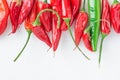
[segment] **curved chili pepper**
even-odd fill
[[[110,8],[108,0],[102,0],[102,20],[106,20],[101,22],[101,28],[100,26],[102,38],[101,39],[100,49],[99,56],[99,61],[98,59],[99,65],[101,61],[102,47],[103,41],[107,35],[109,35],[111,30],[109,29],[111,29],[110,24]]]
[[[111,21],[114,29],[116,33],[120,33],[120,16],[119,18],[120,12],[120,2],[119,2],[116,0],[114,0],[114,2],[112,6],[111,7]]]
[[[31,24],[35,21],[37,14],[37,6],[36,6],[38,2],[38,0],[35,0],[32,10],[28,16],[27,17],[25,21],[25,28],[28,34],[28,37],[24,46],[20,52],[14,60],[14,62],[17,61],[17,60],[20,56],[26,47],[29,41],[31,36],[32,30],[33,25]]]
[[[45,12],[40,16],[40,20],[44,27],[45,31],[50,32],[52,28],[52,23],[51,25],[52,21],[52,16],[51,12]],[[39,1],[37,5],[38,9],[36,10],[39,12],[44,9],[51,9],[51,5],[47,3],[47,0],[44,0],[44,2]]]
[[[82,54],[86,59],[90,60],[78,46],[77,46],[73,36],[72,32],[70,28],[70,21],[72,17],[71,7],[69,6],[71,6],[69,2],[67,5],[67,0],[63,0],[63,5],[65,6],[62,17],[66,24],[69,31],[69,33],[76,47]]]
[[[38,26],[39,27],[41,27],[41,25],[39,21],[39,17],[40,17],[42,13],[48,11],[53,13],[56,14],[57,18],[58,18],[56,23],[58,24],[55,26],[58,30],[60,27],[60,17],[58,13],[59,12],[54,11],[56,10],[48,9],[44,9],[42,10],[41,10],[37,16],[37,17],[33,25],[37,27]],[[48,40],[47,35],[45,31],[43,33],[43,29],[41,28],[40,30],[42,31],[37,31],[36,30],[35,35],[39,37],[38,38],[42,40],[47,44],[49,45],[50,44],[50,40]],[[37,28],[37,29],[38,29],[39,28]],[[34,31],[33,30],[33,32],[34,32]],[[38,33],[39,33],[39,34],[38,35]],[[41,34],[40,35],[40,33],[41,33]],[[44,35],[41,35],[42,34]],[[51,48],[51,45],[50,46]],[[53,46],[54,46],[54,45],[53,44]]]
[[[26,18],[29,14],[33,6],[35,0],[23,0],[23,4],[21,9],[20,12],[18,22],[19,25],[22,24],[22,23]]]
[[[55,14],[52,14],[52,39],[53,51],[56,51],[58,47],[59,42],[61,37],[61,32],[62,34],[60,27],[58,30],[57,25],[57,18]],[[61,18],[60,23],[62,22],[62,0],[51,0],[50,3],[51,1],[52,9],[56,11],[57,11],[60,16],[60,20]],[[61,27],[61,24],[60,25]]]
[[[79,12],[82,0],[71,0],[72,9],[73,15],[72,13],[72,18],[70,22],[70,24],[71,26],[74,20],[77,16]]]
[[[82,38],[85,46],[89,51],[93,52],[92,45],[91,44],[90,33],[90,29],[91,27],[90,26],[86,28],[83,33]]]
[[[17,28],[18,28],[18,20],[20,12],[22,5],[22,0],[12,0],[10,4],[10,17],[12,25],[12,32],[10,33],[15,33]]]
[[[85,28],[86,28],[88,21],[88,15],[85,11],[85,0],[84,0],[83,9],[79,12],[77,16],[75,25],[74,29],[75,39],[76,45],[78,46],[80,42],[82,36]]]
[[[101,13],[100,10],[101,12],[100,8],[101,0],[88,0],[88,10],[89,14],[90,24],[92,24],[91,33],[91,42],[93,51],[96,51],[97,49],[98,40],[99,36],[100,28],[100,22],[98,20],[100,20],[101,16]],[[95,23],[95,21],[98,21],[98,22]]]
[[[8,4],[7,4],[6,0],[0,0],[0,35],[4,32],[7,26],[7,23],[9,12]]]
[[[29,31],[28,33],[28,38],[26,42],[26,43],[21,51],[15,59],[14,61],[16,61],[22,53],[26,46],[30,38],[31,33],[31,30],[32,30],[33,33],[41,40],[47,44],[51,47],[52,47],[52,45],[49,38],[47,34],[44,30],[39,20],[39,18],[43,12],[49,11],[55,13],[58,18],[57,24],[58,22],[57,28],[61,27],[60,26],[60,18],[57,12],[51,9],[43,9],[45,10],[41,10],[37,16],[37,17],[33,23],[32,26],[30,26],[28,25],[32,25],[30,24],[32,23],[25,25],[29,27],[26,27],[27,30],[28,28],[28,32],[29,30],[30,32]],[[30,18],[32,16],[34,19],[33,15],[34,16],[33,14],[29,16]],[[30,19],[27,20],[29,21],[30,20],[34,20],[32,18]],[[36,5],[35,4],[35,6],[36,6]],[[33,11],[34,13],[34,10]],[[32,27],[33,28],[31,28],[31,27]]]
[[[70,18],[71,21],[72,18],[72,14],[71,1],[66,0],[62,0],[62,18]],[[61,28],[62,31],[66,31],[68,28],[65,21],[64,23],[63,21]]]

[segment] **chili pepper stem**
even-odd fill
[[[47,0],[41,0],[46,3],[47,3]]]
[[[86,59],[90,60],[90,58],[86,56],[82,50],[76,45],[72,32],[70,28],[70,23],[69,25],[70,19],[71,18],[63,18],[64,22],[65,21],[69,31],[69,33],[76,47],[82,54]]]
[[[83,1],[83,6],[82,11],[85,11],[85,2],[86,0]],[[81,12],[81,9],[80,10]]]
[[[77,47],[76,47],[72,50],[75,51]]]
[[[40,26],[41,25],[39,19],[40,15],[44,12],[48,11],[53,13],[56,14],[56,15],[58,19],[57,23],[57,27],[59,30],[60,26],[60,17],[57,11],[50,9],[44,9],[39,12],[35,21],[33,24],[35,26]]]
[[[36,18],[36,19],[33,23],[34,26],[38,25],[42,25],[41,24],[39,20],[39,18]]]
[[[100,65],[102,52],[102,48],[103,42],[106,36],[106,35],[102,33],[102,36],[100,46],[99,57],[99,61],[98,59],[99,65]]]
[[[24,46],[20,52],[14,60],[14,62],[16,62],[18,58],[19,58],[26,47],[30,39],[32,31],[28,30],[27,33],[28,31],[28,37],[26,42]]]
[[[114,4],[119,2],[118,1],[118,0],[114,0]]]
[[[52,48],[50,48],[46,51],[49,52],[49,50]]]

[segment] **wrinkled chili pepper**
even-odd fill
[[[18,25],[22,24],[22,23],[26,18],[29,14],[33,6],[35,0],[23,0],[23,2],[20,12],[18,21]]]
[[[12,25],[12,32],[10,33],[15,33],[17,28],[18,28],[18,20],[20,12],[22,5],[22,0],[12,0],[10,4],[10,17]]]
[[[18,55],[14,60],[14,62],[18,59],[26,47],[29,41],[31,36],[32,30],[33,25],[31,24],[35,21],[37,14],[37,6],[36,6],[38,2],[38,0],[35,0],[32,10],[25,20],[25,28],[28,34],[28,37],[24,46]]]
[[[111,21],[110,16],[110,8],[108,0],[102,0],[102,20],[104,21],[101,21],[101,28],[100,26],[102,38],[101,39],[100,49],[99,56],[99,61],[98,59],[100,65],[101,60],[102,48],[103,41],[107,35],[109,35],[111,30],[109,29],[111,29],[110,24],[110,19]]]
[[[84,31],[82,36],[83,42],[85,46],[89,51],[93,52],[92,45],[91,46],[91,41],[90,37],[91,39],[90,32],[91,27],[89,27],[91,26],[87,27]]]
[[[71,21],[72,18],[72,12],[71,1],[66,0],[62,0],[62,18],[70,18]],[[63,21],[61,28],[62,31],[66,31],[68,28],[65,21]],[[70,23],[70,22],[69,21],[69,23]]]
[[[79,12],[82,0],[71,0],[72,9],[73,15],[72,13],[72,18],[70,22],[70,24],[71,26],[74,20],[77,16]]]
[[[0,35],[4,32],[7,26],[8,14],[9,16],[9,10],[8,5],[6,0],[0,0]]]
[[[63,0],[63,4],[65,7],[64,8],[62,17],[66,24],[69,31],[69,33],[76,47],[82,54],[86,59],[90,60],[78,46],[77,46],[73,36],[72,32],[70,28],[70,21],[72,17],[72,15],[71,6],[69,2],[68,4],[68,0]]]
[[[101,12],[100,12],[101,10],[100,10],[100,6],[102,6],[100,4],[101,3],[101,0],[88,0],[88,12],[89,12],[89,20],[91,25],[92,24],[92,27],[91,27],[91,44],[92,44],[92,49],[93,49],[93,51],[96,51],[97,50],[98,38],[99,38],[99,32],[100,32],[100,21],[97,20],[100,20],[101,17]],[[96,21],[97,21],[97,22]],[[96,22],[96,23],[95,22]]]
[[[58,20],[55,14],[52,14],[52,39],[53,51],[56,51],[58,47],[61,36],[61,32],[62,34],[60,27],[58,30],[57,25],[57,20]],[[52,9],[56,11],[57,11],[60,16],[60,25],[61,27],[62,20],[61,16],[62,18],[62,0],[51,0],[50,2],[52,6]]]
[[[75,25],[74,30],[75,40],[77,47],[79,44],[81,39],[85,28],[86,28],[88,21],[88,15],[86,11],[85,10],[85,0],[84,0],[83,9],[81,10],[80,11],[77,16]]]
[[[44,27],[45,31],[50,32],[52,28],[52,23],[51,25],[52,21],[52,16],[51,12],[45,12],[40,16],[40,20],[42,24]],[[46,9],[51,9],[51,5],[47,3],[47,0],[43,0],[43,2],[41,1],[39,1],[37,5],[38,9],[37,10],[38,12],[42,10],[48,8]]]
[[[114,29],[116,33],[120,33],[120,2],[117,1],[119,0],[114,0],[114,2],[112,6],[111,7],[111,21]]]

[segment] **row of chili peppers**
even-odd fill
[[[1,0],[0,3],[0,17],[1,15],[0,22],[0,36],[5,30],[7,25],[7,21],[9,14],[10,16],[10,17],[12,25],[12,32],[9,34],[15,33],[22,23],[25,22],[25,29],[26,29],[28,33],[28,37],[26,43],[21,51],[14,61],[16,61],[22,53],[26,46],[29,41],[32,32],[38,39],[39,39],[44,42],[51,48],[53,47],[53,51],[56,51],[58,47],[59,42],[63,31],[69,30],[69,32],[74,42],[77,49],[88,59],[89,59],[79,47],[79,44],[82,38],[87,49],[93,52],[97,51],[97,48],[98,40],[100,32],[101,32],[102,36],[100,51],[99,56],[99,62],[100,64],[102,49],[102,44],[105,37],[109,34],[110,34],[111,29],[111,25],[112,25],[115,31],[115,32],[120,33],[120,23],[119,25],[120,17],[120,3],[116,0],[114,0],[114,2],[110,8],[110,6],[108,0],[102,0],[102,9],[101,6],[101,0],[88,0],[88,13],[86,12],[85,7],[85,0],[83,0],[83,6],[81,10],[81,6],[82,0],[50,0],[50,4],[46,2],[48,1],[46,0],[41,1],[37,0],[11,0],[10,7],[8,5],[6,0]],[[74,38],[70,27],[75,20],[74,31]],[[48,35],[48,31],[49,32],[52,31],[52,43]]]

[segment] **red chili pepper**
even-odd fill
[[[52,14],[52,39],[53,51],[56,51],[58,47],[59,42],[61,37],[61,29],[59,28],[58,30],[57,25],[57,21],[58,19],[55,14]],[[56,11],[57,11],[60,16],[61,17],[62,17],[62,1],[60,0],[51,0],[50,3],[51,1],[52,9]],[[60,23],[62,22],[62,18],[61,18],[61,22]]]
[[[18,55],[14,60],[14,62],[18,59],[26,47],[29,41],[31,36],[32,30],[33,25],[32,25],[36,18],[37,12],[37,6],[36,6],[38,2],[38,0],[35,0],[34,5],[31,12],[30,13],[27,17],[25,21],[25,28],[28,34],[28,37],[26,42],[24,46]]]
[[[72,17],[72,14],[70,2],[66,1],[68,0],[63,0],[63,16],[62,17],[66,24],[69,31],[69,33],[76,47],[82,54],[86,59],[90,60],[89,57],[87,57],[81,49],[77,46],[73,36],[72,32],[70,28],[70,21]],[[68,3],[67,4],[67,2],[68,2]],[[65,7],[64,8],[64,6],[65,6]]]
[[[7,4],[6,0],[0,0],[0,35],[4,32],[7,26],[7,23],[9,12],[8,4]]]
[[[10,33],[15,33],[17,28],[18,28],[18,20],[20,12],[22,5],[22,0],[12,0],[10,4],[10,17],[12,25],[12,32]]]
[[[88,15],[86,11],[85,10],[85,0],[84,0],[83,9],[79,12],[77,16],[75,25],[74,29],[75,39],[76,45],[78,46],[80,42],[82,36],[85,28],[86,28],[88,21]]]
[[[78,17],[76,18],[75,29],[74,28],[75,32],[74,30],[75,37],[75,41],[77,46],[79,45],[81,38],[83,34],[85,28],[86,28],[88,21],[88,14],[86,12],[82,11],[78,14]]]
[[[26,19],[30,12],[33,6],[35,0],[23,0],[23,4],[21,9],[20,12],[18,22],[19,25],[23,23],[22,22]]]
[[[102,20],[101,25],[101,33],[102,35],[100,48],[99,57],[99,65],[101,61],[102,47],[103,41],[107,35],[109,35],[111,30],[110,23],[110,8],[108,0],[102,0],[102,18],[101,22]]]
[[[91,51],[93,52],[92,45],[91,45],[90,32],[90,27],[87,27],[84,31],[83,35],[82,36],[83,41],[86,48]]]
[[[61,28],[62,31],[64,31],[68,30],[67,26],[65,21],[62,21]]]
[[[82,0],[71,0],[72,9],[73,15],[72,13],[72,18],[70,22],[70,24],[71,26],[74,20],[77,16],[79,12]]]
[[[102,19],[103,21],[101,23],[101,30],[102,34],[108,35],[109,33],[110,35],[111,29],[109,24],[111,20],[110,17],[110,6],[108,0],[102,0]],[[105,20],[105,21],[104,22],[104,20]]]
[[[72,19],[72,14],[71,1],[66,0],[62,0],[62,18],[68,18]],[[63,21],[61,28],[62,31],[66,31],[68,28],[65,21],[64,23]]]
[[[65,18],[72,18],[72,12],[71,5],[71,1],[66,0],[62,0],[62,9],[63,7],[62,12],[62,17]]]
[[[32,30],[34,34],[36,35],[38,38],[45,42],[45,43],[48,44],[49,46],[52,47],[51,43],[48,37],[48,35],[46,33],[43,28],[39,20],[39,18],[43,12],[43,13],[47,11],[54,13],[57,16],[57,20],[56,23],[58,24],[55,26],[56,27],[56,31],[57,29],[60,29],[60,17],[57,11],[51,9],[44,9],[40,11],[39,14],[37,16],[36,20],[35,21],[33,25],[36,26],[36,30],[34,26]],[[54,36],[54,37],[60,38],[58,36]],[[41,28],[37,28],[37,27],[41,27]],[[57,32],[54,35],[56,35],[57,34]],[[53,45],[54,46],[54,45]],[[53,48],[54,48],[54,47]]]
[[[116,33],[120,33],[120,2],[119,2],[116,0],[114,0],[114,2],[112,6],[111,7],[111,21],[114,29]]]
[[[52,46],[51,42],[49,38],[42,25],[38,26],[36,26],[32,27],[32,31],[35,36],[39,39],[44,42],[51,48]]]
[[[43,24],[45,31],[50,32],[52,28],[52,23],[51,25],[52,21],[52,16],[51,12],[44,12],[40,17],[41,24]],[[40,11],[44,9],[51,9],[51,5],[47,3],[47,0],[44,0],[44,1],[45,2],[39,1],[37,5],[38,7],[37,11],[39,12]]]

